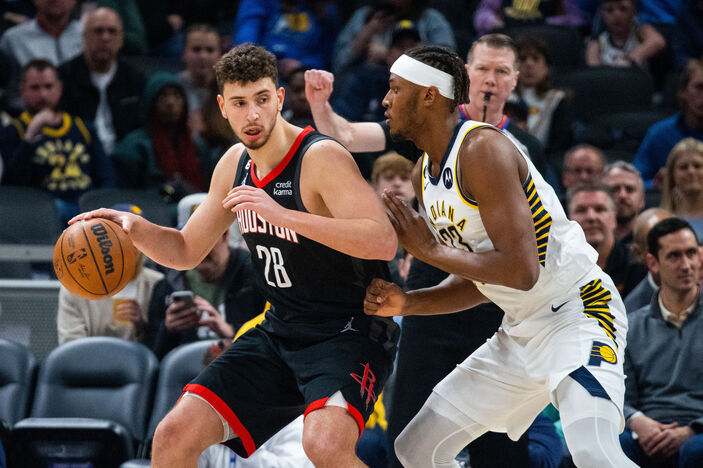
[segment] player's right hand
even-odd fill
[[[305,86],[305,94],[310,106],[323,105],[328,102],[333,90],[334,76],[332,73],[323,70],[311,69],[304,72]]]
[[[394,283],[377,278],[374,278],[367,288],[364,303],[364,312],[368,315],[374,315],[387,317],[403,315],[402,311],[407,298],[406,294],[399,286]]]
[[[132,213],[105,208],[101,208],[79,214],[68,221],[69,225],[82,220],[86,220],[94,218],[103,218],[114,222],[121,226],[124,231],[129,234],[131,227],[137,219],[141,219],[141,216]]]

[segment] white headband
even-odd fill
[[[453,77],[449,74],[403,54],[395,61],[390,70],[390,72],[395,74],[411,82],[424,87],[435,86],[439,91],[441,95],[449,99],[454,99],[454,82]]]

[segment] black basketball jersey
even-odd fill
[[[387,263],[379,260],[364,260],[347,255],[296,233],[289,229],[273,225],[254,211],[244,210],[237,213],[238,226],[251,253],[258,283],[273,308],[266,317],[272,319],[274,326],[281,325],[290,332],[290,325],[311,326],[320,332],[331,331],[339,332],[354,317],[366,317],[363,312],[363,303],[366,287],[374,277],[390,279]],[[306,151],[314,142],[329,138],[307,127],[298,136],[290,149],[278,166],[260,181],[255,174],[254,163],[246,150],[242,154],[237,171],[234,186],[248,185],[263,189],[278,203],[286,208],[306,212],[300,193],[300,174],[302,161]],[[355,320],[351,326],[356,328],[367,320]],[[283,332],[283,327],[275,327],[277,332]]]

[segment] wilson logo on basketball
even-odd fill
[[[109,240],[108,232],[103,224],[97,224],[90,227],[91,230],[96,237],[103,259],[105,274],[110,274],[114,273],[114,268],[111,250],[113,244],[111,240]]]

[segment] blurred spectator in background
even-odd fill
[[[60,107],[68,112],[80,116],[83,120],[93,122],[106,154],[112,155],[116,142],[140,126],[134,116],[139,115],[140,97],[143,91],[145,78],[141,73],[118,57],[123,41],[122,23],[115,11],[108,8],[99,8],[85,15],[83,35],[84,39],[84,53],[59,67],[59,74],[64,86]]]
[[[554,186],[558,184],[556,176],[546,160],[543,147],[537,138],[523,130],[504,114],[504,105],[517,85],[519,73],[518,51],[513,40],[509,36],[502,34],[487,34],[474,41],[468,52],[465,67],[469,76],[468,103],[459,104],[459,108],[463,119],[490,123],[515,139],[547,182]]]
[[[605,156],[601,150],[589,144],[579,144],[568,150],[564,156],[562,172],[562,184],[565,194],[570,189],[581,183],[590,183],[600,179],[602,175],[606,160]]]
[[[390,44],[393,28],[400,20],[411,20],[419,32],[422,44],[444,46],[456,51],[456,43],[452,28],[444,15],[437,10],[429,7],[427,0],[374,0],[368,5],[362,6],[356,10],[340,32],[334,47],[332,69],[338,77],[338,81],[342,81],[351,68],[368,60],[377,62],[385,57]]]
[[[692,138],[685,138],[675,145],[668,157],[665,172],[662,193],[661,207],[686,220],[692,225],[698,237],[703,235],[703,142]]]
[[[548,153],[565,150],[570,146],[571,132],[570,128],[573,117],[570,113],[571,109],[567,101],[567,95],[564,90],[553,88],[550,70],[551,62],[551,52],[547,43],[537,36],[523,36],[516,41],[519,60],[519,75],[518,82],[514,95],[523,101],[528,106],[527,131],[538,138]]]
[[[279,69],[279,76],[287,76],[290,70],[301,66],[313,68],[327,68],[330,62],[333,44],[340,26],[340,18],[335,3],[327,0],[242,0],[239,7],[237,18],[232,31],[234,45],[250,42],[260,45],[276,55]]]
[[[384,119],[385,109],[382,105],[382,101],[388,90],[388,83],[390,75],[390,66],[407,50],[420,44],[420,34],[412,20],[402,20],[396,26],[392,35],[390,45],[385,54],[377,61],[368,60],[350,69],[343,87],[334,102],[335,108],[340,115],[351,121],[378,121]]]
[[[138,253],[137,265],[131,280],[123,290],[111,297],[95,300],[90,300],[78,297],[61,286],[59,292],[59,298],[57,318],[58,343],[63,344],[71,340],[89,336],[111,336],[139,342],[143,342],[149,304],[156,283],[163,278],[163,274],[143,266],[143,254]],[[141,209],[135,205],[119,204],[112,209],[143,215]]]
[[[195,141],[202,143],[206,152],[204,158],[215,164],[230,146],[237,142],[235,135],[227,121],[222,115],[221,111],[217,102],[217,97],[219,90],[216,81],[212,81],[209,86],[208,95],[203,101],[203,105],[196,118],[190,118],[194,126],[193,129],[197,134]]]
[[[114,186],[113,170],[94,129],[80,118],[57,109],[62,93],[62,85],[54,65],[45,59],[32,59],[24,66],[19,90],[26,110],[2,130],[0,137],[0,152],[5,159],[5,172],[3,182],[12,185],[30,186],[40,188],[55,196],[58,208],[63,218],[67,220],[78,214],[78,197],[88,190]]]
[[[633,241],[629,248],[637,262],[643,265],[647,266],[647,236],[652,227],[661,220],[673,216],[669,211],[659,208],[650,208],[639,214],[635,220],[633,231]],[[628,295],[624,300],[625,307],[628,314],[650,303],[653,293],[659,289],[660,280],[659,275],[648,269],[647,275]]]
[[[138,1],[137,5],[146,29],[146,35],[149,55],[155,56],[169,60],[176,61],[181,57],[184,44],[184,36],[185,20],[181,11],[182,1],[160,0],[150,0],[146,1]]]
[[[511,1],[497,0],[481,0],[481,1],[473,16],[473,24],[479,36],[490,32],[519,26],[543,23],[557,25],[578,27],[584,25],[586,21],[585,15],[580,10],[575,0],[559,0],[551,1],[547,0],[527,2],[516,0]]]
[[[32,59],[42,58],[58,66],[80,54],[83,48],[82,31],[82,25],[79,21],[71,19],[72,11],[76,4],[76,0],[33,0],[36,8],[36,17],[9,29],[0,38],[0,50],[4,51],[13,63],[15,73],[11,80],[10,89],[10,105],[15,108],[21,108],[18,92],[19,69]]]
[[[95,4],[95,8],[108,8],[117,13],[121,20],[124,39],[124,43],[121,50],[124,55],[144,55],[148,52],[145,26],[138,7],[137,0],[98,0]],[[86,6],[92,2],[89,1],[83,1],[83,12],[86,13]]]
[[[380,198],[385,190],[389,190],[410,206],[415,199],[415,195],[410,176],[414,165],[411,161],[395,152],[389,152],[382,155],[374,161],[372,170],[371,183],[376,193]],[[410,268],[411,256],[407,255],[400,244],[395,258],[389,264],[393,283],[394,282],[403,288]]]
[[[637,21],[635,0],[601,0],[600,7],[600,12],[606,29],[588,42],[585,54],[586,64],[590,66],[598,66],[603,65],[625,67],[635,65],[647,68],[648,59],[666,47],[666,42],[664,38],[655,28],[648,24],[641,24]]]
[[[216,29],[206,24],[193,24],[187,28],[183,58],[186,68],[179,75],[185,89],[190,112],[199,114],[206,100],[210,95],[211,84],[215,81],[213,66],[221,54],[220,43],[220,37]]]
[[[661,288],[653,296],[649,305],[628,314],[627,347],[625,351],[624,368],[626,379],[624,414],[627,429],[619,436],[625,454],[643,467],[673,467],[690,468],[703,466],[703,399],[701,395],[700,363],[703,358],[703,342],[700,338],[703,333],[703,297],[698,283],[701,261],[696,237],[689,224],[679,218],[667,218],[658,223],[649,231],[647,262],[650,270],[661,278]]]
[[[314,123],[310,108],[305,96],[305,81],[304,76],[307,69],[303,67],[299,67],[290,71],[288,76],[284,80],[287,84],[284,107],[282,114],[283,118],[294,125],[304,128],[309,125],[314,127]]]
[[[642,175],[646,189],[652,188],[661,189],[667,157],[672,149],[678,142],[687,137],[692,137],[703,141],[703,58],[697,58],[689,61],[681,74],[677,94],[682,110],[678,113],[666,119],[656,123],[648,130],[634,158],[634,163]]]
[[[150,76],[145,89],[141,110],[142,128],[133,131],[117,144],[112,159],[119,187],[139,189],[159,189],[170,202],[176,202],[189,193],[199,192],[207,190],[215,162],[209,159],[207,149],[199,139],[194,140],[188,125],[188,109],[185,91],[182,85],[175,75],[163,72],[158,72]]]
[[[609,187],[598,183],[581,183],[568,191],[568,218],[575,221],[583,228],[586,240],[598,253],[598,259],[597,264],[611,277],[619,292],[624,298],[629,292],[628,285],[634,288],[645,275],[647,271],[637,268],[636,262],[631,258],[629,250],[624,244],[615,238],[616,218],[616,207]]]
[[[609,164],[604,168],[602,182],[610,188],[615,204],[617,225],[615,231],[615,237],[627,246],[632,242],[633,228],[636,216],[645,208],[645,198],[643,181],[637,169],[629,162],[619,160]]]
[[[28,21],[36,15],[36,9],[32,0],[7,0],[0,3],[0,35],[10,28],[26,22]]]
[[[683,69],[689,60],[702,57],[703,55],[703,0],[683,0],[681,8],[677,17],[672,39],[672,47],[675,57],[675,64],[677,69]]]
[[[160,359],[176,346],[197,340],[219,338],[232,340],[237,329],[264,310],[265,300],[254,286],[252,279],[253,273],[249,251],[229,246],[230,234],[227,230],[196,268],[186,271],[166,270],[164,279],[157,284],[149,307],[149,317],[145,341]],[[184,223],[205,198],[205,193],[191,195],[178,204],[179,224]],[[170,302],[166,300],[173,291],[191,291],[194,295],[194,305],[188,307],[182,302]]]

